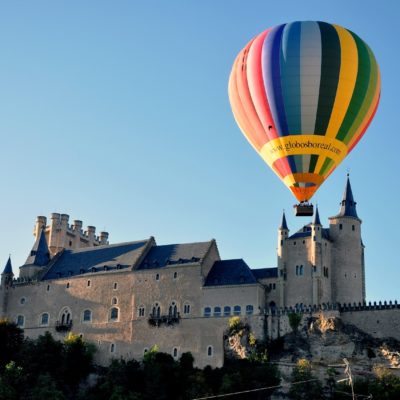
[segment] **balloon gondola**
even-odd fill
[[[380,96],[380,76],[378,64],[369,46],[354,33],[340,26],[323,22],[299,21],[273,27],[266,30],[251,40],[236,57],[229,79],[229,98],[235,119],[246,138],[262,158],[290,190],[299,202],[295,207],[296,215],[304,215],[313,211],[309,201],[321,185],[352,150],[364,134],[376,111]]]

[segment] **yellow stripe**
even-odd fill
[[[348,147],[343,142],[339,141],[335,138],[328,138],[325,136],[315,134],[313,135],[294,135],[286,136],[274,139],[266,143],[261,149],[259,153],[266,163],[271,166],[277,159],[293,155],[313,154],[331,158],[338,164],[346,157]]]
[[[326,134],[325,137],[335,137],[343,121],[352,97],[357,77],[358,69],[358,53],[356,43],[351,34],[345,29],[337,25],[333,25],[337,31],[339,37],[341,50],[341,65],[336,96]],[[319,171],[322,167],[325,161],[325,157],[319,157],[314,170]]]

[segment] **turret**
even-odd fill
[[[109,233],[104,231],[101,231],[99,237],[100,245],[108,245],[108,241]]]
[[[347,176],[346,184],[338,215],[329,218],[330,224],[329,235],[332,242],[332,280],[333,300],[340,303],[356,303],[365,301],[365,278],[363,256],[364,248],[361,237],[361,220],[358,216],[350,182],[349,176]]]
[[[40,234],[41,230],[46,228],[47,220],[48,219],[44,216],[38,216],[35,224],[34,235],[36,239]]]
[[[319,215],[318,207],[317,205],[315,212],[313,221],[311,225],[311,229],[312,239],[313,242],[321,242],[322,236],[322,226]]]
[[[278,257],[277,261],[278,273],[278,277],[277,281],[280,299],[281,306],[285,306],[285,283],[287,274],[286,267],[287,269],[286,262],[286,241],[288,237],[289,233],[289,229],[286,220],[285,214],[283,211],[282,219],[281,223],[278,229],[278,240],[277,255]]]
[[[1,286],[3,287],[7,286],[11,286],[14,275],[13,273],[11,261],[11,258],[9,257],[5,267],[1,275]]]
[[[87,226],[87,230],[86,233],[88,238],[89,244],[89,246],[93,246],[95,239],[95,234],[96,228],[93,226]]]
[[[50,259],[50,254],[45,235],[45,231],[46,230],[42,229],[34,244],[30,253],[24,265],[20,266],[20,277],[31,278],[36,277],[38,273],[42,271],[47,264],[49,263]]]

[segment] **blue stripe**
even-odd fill
[[[287,136],[288,130],[284,107],[281,83],[280,58],[280,50],[283,30],[285,25],[280,25],[280,26],[273,28],[264,41],[262,53],[262,70],[265,89],[272,116],[275,124],[275,130],[279,136]]]
[[[288,131],[283,133],[284,135],[291,134],[301,134],[301,103],[300,80],[300,50],[301,28],[301,22],[295,22],[286,25],[283,32],[280,59],[281,76],[283,99],[286,117]]]

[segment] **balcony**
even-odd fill
[[[66,322],[60,321],[56,321],[56,325],[55,328],[57,332],[67,332],[71,330],[73,325],[72,320]]]
[[[158,327],[163,324],[167,325],[165,326],[170,326],[180,322],[180,316],[179,312],[174,314],[162,315],[156,315],[150,314],[148,321],[149,325]]]

